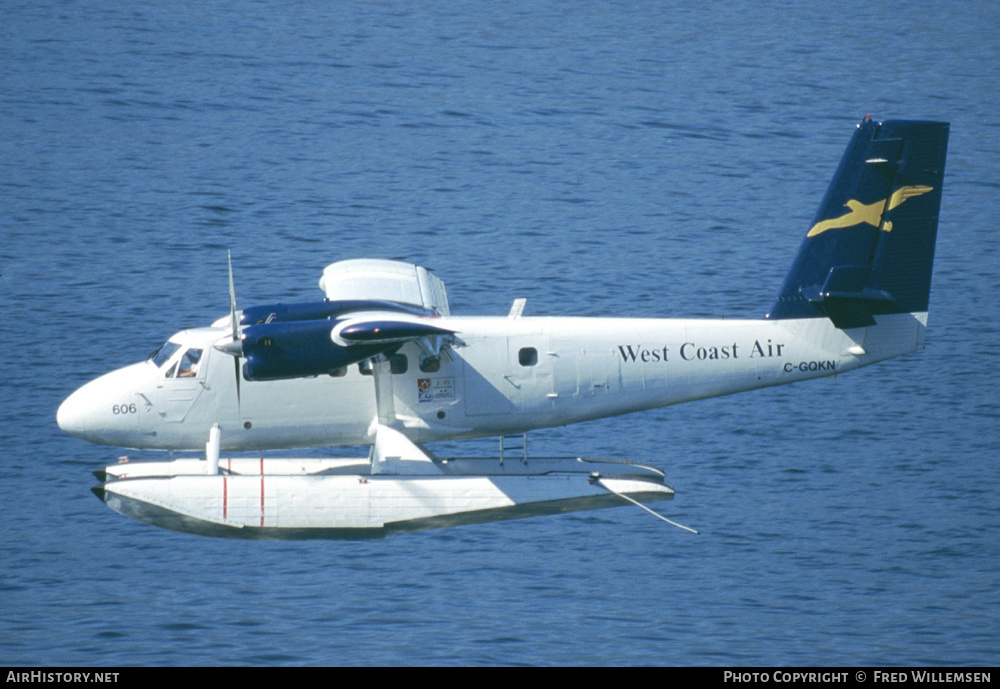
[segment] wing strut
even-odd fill
[[[380,354],[372,359],[372,367],[376,397],[377,423],[383,426],[393,427],[397,425],[397,420],[394,406],[393,389],[390,358]]]

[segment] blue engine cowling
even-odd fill
[[[335,321],[323,319],[306,321],[276,322],[248,326],[243,329],[243,355],[246,360],[243,366],[243,377],[250,381],[274,380],[331,374],[341,368],[399,348],[402,343],[361,344],[344,347],[334,344],[329,336]]]

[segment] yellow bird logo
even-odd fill
[[[881,222],[883,210],[892,210],[910,198],[932,191],[933,187],[922,185],[904,186],[893,193],[889,199],[887,209],[885,198],[867,205],[853,199],[849,200],[845,205],[851,211],[839,217],[820,221],[809,230],[807,237],[812,237],[832,229],[846,228],[865,223],[878,228]],[[887,232],[891,231],[892,223],[887,221],[882,229]]]

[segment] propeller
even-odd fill
[[[242,344],[236,310],[236,299],[230,250],[228,254],[228,271],[230,306],[230,319],[232,330],[232,340],[221,347],[219,349],[234,356],[234,367],[238,408],[241,414],[240,365],[240,357],[242,353]]]

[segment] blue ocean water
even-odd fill
[[[718,3],[195,3],[7,2],[0,12],[0,298],[3,305],[0,437],[0,663],[37,665],[672,664],[996,664],[1000,645],[1000,464],[996,218],[1000,209],[1000,8],[990,2],[774,6],[737,0]],[[232,249],[241,304],[315,298],[322,266],[351,256],[400,258],[431,266],[448,285],[453,312],[503,314],[522,295],[531,314],[760,317],[769,306],[853,128],[867,111],[877,118],[942,119],[952,125],[926,351],[850,375],[532,434],[533,451],[628,457],[663,467],[678,496],[662,510],[703,533],[692,537],[631,508],[427,532],[368,542],[230,542],[166,532],[122,518],[93,498],[91,473],[121,453],[66,437],[54,424],[55,408],[72,390],[100,373],[140,359],[180,327],[208,323],[228,310],[225,250]]]

